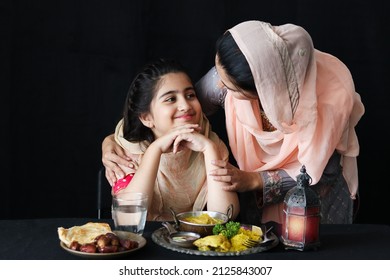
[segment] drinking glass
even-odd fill
[[[114,221],[116,231],[117,230],[126,231],[135,233],[139,235],[142,235],[144,231],[146,221],[148,205],[148,198],[146,194],[140,193],[121,193],[113,195],[112,204],[112,217]]]

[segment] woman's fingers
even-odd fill
[[[214,166],[218,167],[210,172],[209,175],[211,175],[215,181],[223,182],[228,184],[228,186],[224,186],[223,190],[231,191],[235,191],[237,187],[237,168],[232,165],[228,162],[226,162],[222,160],[213,160],[212,163]]]
[[[113,167],[111,166],[116,166],[120,165],[127,166],[131,168],[133,168],[129,166],[131,162],[129,158],[128,157],[124,157],[112,152],[111,152],[109,153],[104,154],[103,159],[103,163],[106,167],[111,168]]]
[[[106,178],[110,185],[110,186],[114,186],[115,182],[117,181],[116,178],[115,174],[112,170],[108,170],[107,167],[105,170],[105,174]]]
[[[128,166],[134,166],[134,163],[130,162],[126,159],[113,153],[106,153],[103,157],[102,161],[104,166],[105,166],[106,172],[106,177],[110,184],[111,185],[113,185],[117,180],[122,178],[126,175],[125,173],[119,165]],[[134,169],[136,168],[132,167],[130,167]]]
[[[213,176],[213,180],[221,182],[230,183],[231,185],[232,181],[232,176],[228,175],[224,176],[211,175]]]
[[[223,168],[229,167],[229,163],[223,160],[212,160],[212,164],[218,167]]]

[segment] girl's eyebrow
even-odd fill
[[[178,90],[172,90],[161,94],[159,97],[159,99],[162,99],[166,96],[171,94],[175,94],[179,92]]]
[[[170,91],[163,93],[159,96],[159,99],[161,99],[165,97],[166,95],[175,94],[179,93],[181,91],[177,90],[170,90]],[[187,87],[182,91],[185,92],[189,90],[195,90],[193,86],[189,86],[191,87]]]

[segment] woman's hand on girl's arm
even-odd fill
[[[224,190],[230,191],[243,192],[251,191],[256,190],[261,190],[263,186],[263,182],[261,176],[256,172],[249,172],[243,171],[227,162],[220,160],[214,160],[212,162],[214,166],[219,167],[208,174],[216,181],[228,183],[228,185],[224,186]]]

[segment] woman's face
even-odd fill
[[[234,85],[234,84],[229,77],[226,72],[219,62],[218,55],[216,55],[215,59],[215,63],[216,69],[220,78],[220,79],[217,86],[220,88],[224,88],[223,87],[227,88],[234,98],[242,100],[251,100],[258,99],[258,95],[253,93],[249,91],[243,90]]]
[[[156,138],[160,137],[176,127],[186,124],[199,124],[202,114],[201,106],[198,100],[193,86],[188,76],[184,73],[170,73],[161,77],[157,91],[151,103],[150,112],[144,116],[141,117],[141,121],[147,126],[151,128]]]

